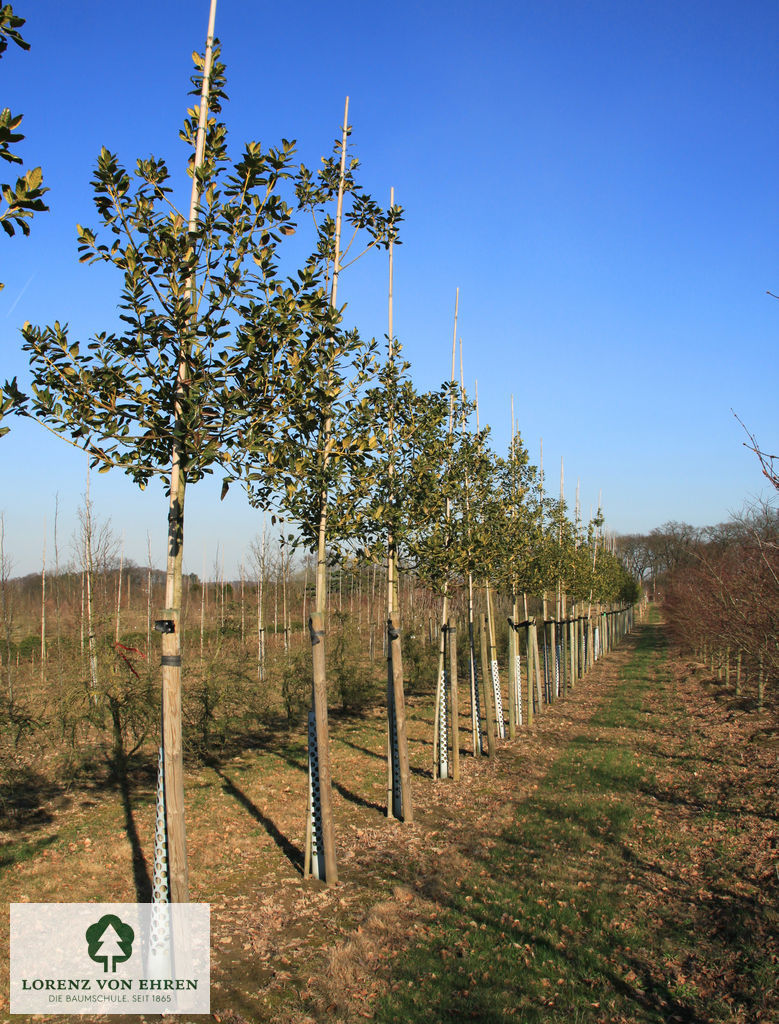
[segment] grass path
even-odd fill
[[[754,843],[768,852],[776,837],[775,794],[744,791],[740,783],[743,754],[723,743],[714,720],[708,727],[694,691],[684,692],[666,655],[659,626],[643,626],[618,681],[599,709],[566,744],[536,792],[516,806],[513,819],[487,854],[445,893],[433,922],[395,960],[390,991],[379,998],[376,1021],[495,1021],[513,1018],[525,1022],[741,1021],[778,1020],[776,883],[768,864],[755,859]]]

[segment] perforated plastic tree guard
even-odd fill
[[[557,696],[561,695],[560,677],[561,655],[561,646],[556,644],[555,651],[555,692]]]
[[[491,662],[491,672],[494,695],[496,714],[496,719],[498,730],[498,735],[500,739],[505,739],[505,728],[498,665],[497,659]]]
[[[439,745],[438,754],[439,778],[444,779],[448,778],[448,701],[447,697],[448,673],[444,670],[441,675],[440,687],[441,697],[439,707],[439,730],[438,735]]]
[[[169,895],[166,814],[164,784],[164,755],[162,745],[159,749],[158,761],[154,850],[152,896],[152,903],[169,903]]]
[[[166,811],[164,781],[164,751],[160,745],[158,760],[155,827],[152,888],[152,908],[150,922],[149,948],[147,954],[149,975],[162,977],[170,973],[170,941],[171,937],[169,908],[170,900],[167,845]]]
[[[318,743],[315,712],[312,708],[309,712],[308,721],[308,752],[309,774],[309,800],[311,819],[310,837],[311,847],[311,874],[318,879],[324,879],[326,874],[324,855],[324,842],[322,828],[321,801],[320,793]]]

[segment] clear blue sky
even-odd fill
[[[307,163],[330,150],[349,94],[354,151],[362,160],[365,184],[385,203],[392,185],[407,214],[396,262],[395,326],[420,387],[436,386],[448,371],[455,289],[460,287],[460,323],[468,381],[478,378],[482,420],[491,423],[497,451],[508,441],[512,392],[520,428],[534,457],[543,436],[545,467],[553,490],[564,457],[568,500],[580,478],[585,515],[602,491],[608,526],[620,532],[645,531],[671,518],[702,525],[719,521],[765,488],[731,408],[735,409],[770,452],[779,448],[776,392],[779,306],[765,291],[779,291],[778,169],[779,13],[776,2],[589,0],[479,3],[421,2],[275,5],[219,0],[216,25],[228,71],[227,120],[233,144],[295,138]],[[2,376],[27,377],[17,329],[23,322],[68,321],[76,338],[113,327],[119,283],[105,272],[76,263],[75,223],[96,224],[88,182],[101,144],[114,149],[129,166],[141,155],[165,156],[185,184],[185,149],[176,136],[188,102],[191,51],[204,47],[208,0],[142,0],[129,4],[19,0],[31,52],[10,49],[0,63],[0,105],[25,113],[24,165],[43,165],[51,212],[35,218],[30,239],[0,239]],[[66,548],[84,485],[85,458],[34,424],[12,421],[12,432],[0,441],[0,468],[7,543],[18,574],[38,569],[45,516],[51,552],[55,492],[60,501],[60,546]],[[238,491],[220,505],[216,485],[203,484],[187,493],[187,565],[198,573],[220,542],[230,576],[261,521]],[[166,506],[159,485],[142,494],[119,473],[92,478],[96,514],[126,536],[128,556],[144,562],[148,529],[156,563],[163,564]],[[338,291],[364,335],[386,332],[386,262],[379,257],[354,269]]]

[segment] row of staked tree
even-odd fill
[[[324,618],[327,562],[345,549],[387,566],[388,724],[400,792],[398,817],[411,820],[400,629],[395,597],[399,565],[441,593],[444,603],[459,588],[495,590],[519,599],[537,593],[551,593],[561,620],[563,602],[632,600],[636,591],[620,562],[598,547],[600,515],[586,525],[568,515],[564,500],[549,501],[518,432],[502,458],[490,451],[488,429],[472,429],[473,408],[460,379],[424,395],[415,389],[392,330],[391,267],[403,212],[393,201],[384,209],[358,184],[359,163],[349,153],[348,101],[335,149],[315,171],[297,163],[294,143],[283,139],[276,148],[249,141],[235,159],[229,155],[227,126],[221,116],[225,95],[225,69],[214,33],[216,0],[212,0],[206,49],[194,58],[193,91],[197,98],[179,134],[189,152],[190,204],[181,209],[169,168],[160,158],[141,158],[130,170],[107,148],[100,151],[92,184],[99,228],[78,227],[79,260],[113,267],[121,281],[117,324],[85,341],[74,339],[65,323],[22,327],[23,347],[30,359],[31,385],[23,390],[14,379],[3,384],[0,411],[28,416],[87,452],[92,466],[103,472],[118,468],[143,489],[156,476],[164,482],[168,531],[165,606],[155,624],[162,637],[162,745],[171,896],[176,902],[188,900],[181,719],[181,612],[186,491],[209,474],[221,475],[223,497],[230,485],[243,487],[251,504],[287,524],[289,541],[316,554],[316,587],[310,619],[312,698],[309,720],[310,803],[306,851],[309,871],[329,883],[337,880],[330,791]],[[390,264],[389,330],[384,348],[346,325],[338,288],[349,265],[373,249],[388,252]]]

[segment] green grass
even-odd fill
[[[391,994],[377,1002],[375,1019],[380,1022],[517,1021],[533,1024],[604,1022],[732,1021],[738,999],[690,981],[684,966],[695,954],[701,911],[691,900],[688,910],[664,908],[661,898],[641,912],[641,883],[658,875],[657,855],[664,854],[686,866],[694,852],[694,840],[656,828],[643,793],[655,785],[654,773],[663,762],[642,745],[650,715],[647,698],[671,686],[662,671],[666,650],[656,627],[646,627],[619,684],[582,732],[562,752],[536,793],[518,807],[515,819],[482,863],[474,863],[467,876],[450,886],[431,924],[419,931],[393,965]],[[742,945],[740,986],[744,1003],[758,1006],[772,966],[770,956],[750,935],[747,915],[723,941],[723,960],[735,940]],[[707,876],[726,877],[733,868],[732,853],[722,844],[714,848]],[[676,715],[672,698],[666,707]]]

